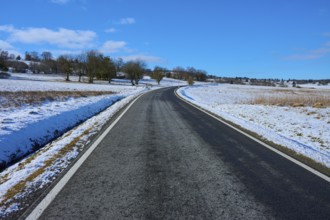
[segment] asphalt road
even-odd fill
[[[173,92],[173,87],[147,93],[134,104],[94,151],[42,215],[40,219],[206,219],[330,219],[330,184],[269,150],[178,99]]]

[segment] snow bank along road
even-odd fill
[[[254,132],[264,139],[281,146],[286,151],[290,150],[302,156],[309,158],[325,167],[330,168],[330,106],[326,107],[330,101],[330,90],[320,88],[314,89],[288,88],[223,84],[204,85],[184,87],[179,89],[178,93],[181,97],[202,108],[249,131]],[[300,107],[293,107],[299,102]]]
[[[175,96],[173,87],[147,93],[137,100],[88,158],[44,212],[40,219],[185,219],[189,218],[204,219],[327,219],[330,215],[330,184],[322,179],[269,150],[250,139],[182,101]]]

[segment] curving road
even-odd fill
[[[94,151],[42,215],[40,219],[207,219],[330,219],[330,184],[226,126],[175,97],[172,87],[148,93],[139,98]]]

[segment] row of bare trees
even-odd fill
[[[57,71],[62,73],[66,75],[66,80],[69,81],[72,74],[79,75],[79,82],[81,81],[83,76],[88,76],[88,83],[93,83],[94,79],[103,80],[108,80],[109,84],[116,75],[117,70],[116,69],[115,61],[109,57],[105,56],[101,53],[95,50],[90,50],[77,55],[61,55],[56,59],[57,67]]]
[[[172,70],[157,66],[152,70],[147,70],[145,62],[140,60],[124,62],[121,58],[115,59],[104,55],[96,50],[85,51],[79,54],[74,55],[64,54],[59,56],[55,59],[51,52],[45,51],[40,54],[34,51],[25,53],[24,61],[29,61],[27,62],[22,62],[20,56],[15,57],[0,49],[0,68],[11,67],[18,72],[23,72],[28,69],[34,73],[46,73],[44,74],[60,73],[64,74],[67,81],[70,81],[70,76],[75,75],[79,75],[79,82],[81,82],[84,76],[88,78],[88,82],[92,84],[95,79],[100,80],[106,80],[110,82],[115,77],[117,72],[124,72],[133,85],[137,85],[142,78],[143,74],[147,73],[159,83],[164,76],[182,80],[190,80],[205,81],[207,75],[205,71],[196,69],[192,67],[185,68],[177,67]]]
[[[68,54],[60,55],[55,61],[49,55],[47,60],[45,57],[40,63],[40,65],[46,65],[49,69],[50,73],[61,73],[65,74],[67,82],[72,74],[79,76],[79,82],[81,81],[83,76],[88,76],[88,83],[93,83],[94,79],[105,80],[111,81],[116,75],[116,70],[115,61],[109,57],[105,56],[101,53],[95,50],[90,50],[77,55],[66,55]]]
[[[169,77],[182,80],[186,80],[193,79],[197,81],[205,81],[207,78],[207,72],[203,70],[195,69],[194,67],[190,67],[184,68],[179,66],[174,68],[173,69],[170,76],[167,77]]]
[[[29,62],[21,62],[20,56],[17,56],[14,60],[12,56],[9,56],[7,51],[0,50],[0,68],[4,70],[8,70],[8,67],[12,67],[18,72],[24,72],[28,69],[34,73],[44,73],[48,74],[57,73],[61,73],[65,74],[67,82],[72,74],[79,75],[79,81],[81,81],[83,76],[87,76],[90,83],[94,82],[94,79],[107,80],[110,82],[112,78],[116,77],[116,65],[116,60],[110,58],[95,50],[87,51],[77,55],[61,55],[55,60],[50,52],[43,52],[40,57],[37,52],[25,52],[25,61]],[[121,60],[117,63],[121,63]]]
[[[146,64],[142,61],[139,60],[135,61],[129,61],[125,63],[121,58],[115,59],[105,56],[101,53],[95,50],[86,51],[76,55],[63,54],[54,59],[52,53],[46,51],[41,53],[41,56],[36,52],[26,52],[24,62],[21,60],[20,56],[14,57],[8,55],[8,52],[0,50],[0,54],[3,59],[0,59],[0,67],[7,71],[10,66],[18,72],[24,72],[28,70],[34,73],[46,73],[44,74],[60,73],[64,74],[67,81],[70,81],[70,75],[79,75],[79,82],[81,82],[83,75],[87,77],[89,83],[93,83],[94,79],[101,80],[106,80],[110,83],[113,78],[116,77],[116,73],[121,71],[126,73],[126,77],[131,80],[132,85],[137,85],[140,79],[142,78],[146,68]]]

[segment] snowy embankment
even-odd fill
[[[0,159],[8,161],[14,155],[18,155],[35,150],[36,144],[48,143],[36,152],[1,172],[0,177],[0,218],[9,216],[14,213],[27,207],[24,201],[28,196],[52,182],[90,142],[95,135],[99,132],[114,114],[139,95],[151,89],[159,88],[154,80],[148,78],[141,80],[142,87],[131,86],[129,80],[115,80],[110,84],[101,81],[94,84],[89,84],[73,82],[64,82],[62,76],[53,76],[26,74],[15,74],[10,79],[0,80],[0,92],[17,92],[26,91],[29,96],[31,91],[49,92],[54,95],[58,91],[86,91],[99,91],[113,94],[106,95],[74,97],[57,100],[50,100],[42,102],[12,105],[12,100],[5,97],[0,97]],[[161,87],[182,85],[186,82],[164,78],[161,83]],[[72,77],[73,81],[78,79]],[[48,144],[49,139],[53,141]]]
[[[30,156],[16,164],[11,166],[2,172],[0,176],[0,216],[6,216],[11,213],[19,210],[25,208],[21,201],[26,197],[37,190],[42,188],[52,182],[71,162],[84,148],[90,142],[92,137],[99,132],[108,121],[116,112],[135,98],[138,94],[128,96],[128,97],[117,102],[99,114],[89,119],[73,129],[67,132],[59,138],[48,144]]]
[[[69,130],[81,122],[86,120],[110,106],[115,102],[125,97],[124,95],[101,95],[103,96],[81,98],[77,99],[71,99],[65,102],[52,102],[46,103],[41,106],[24,107],[8,113],[7,111],[0,111],[0,117],[2,120],[0,134],[0,161],[3,163],[8,163],[14,160],[34,151],[52,140],[62,135],[65,131]]]
[[[64,101],[46,101],[38,105],[24,105],[18,108],[10,107],[4,107],[8,101],[5,97],[1,97],[2,104],[0,107],[0,164],[4,167],[29,153],[33,152],[52,140],[60,136],[67,131],[110,106],[114,103],[128,96],[145,90],[145,87],[118,86],[100,85],[90,85],[74,83],[49,82],[21,80],[9,80],[0,80],[0,85],[1,91],[28,91],[30,90],[37,91],[111,91],[115,94],[75,98],[69,98]]]
[[[274,105],[262,104],[262,101],[271,103],[273,99],[277,102],[291,100],[294,98],[300,101],[299,97],[303,96],[305,100],[316,99],[330,101],[330,90],[325,89],[319,90],[285,89],[279,88],[250,86],[228,85],[209,85],[207,86],[197,86],[180,88],[177,93],[187,100],[217,115],[259,135],[268,140],[285,147],[314,160],[330,168],[330,106],[324,106],[321,108],[317,108],[310,106],[303,106],[303,103],[298,105],[300,107],[292,107],[296,104],[289,105],[281,104]],[[307,95],[312,97],[308,99]]]

